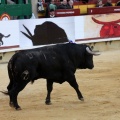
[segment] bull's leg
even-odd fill
[[[11,80],[8,86],[7,85],[8,92],[12,90],[13,86],[13,82]],[[10,99],[9,105],[12,107],[14,106],[13,103],[12,99],[12,95],[9,95]]]
[[[51,97],[50,96],[53,88],[53,84],[52,80],[48,79],[47,80],[47,95],[45,103],[48,105],[52,104],[51,103],[51,99],[50,101]]]
[[[22,91],[25,87],[27,85],[28,81],[22,81],[18,82],[12,91],[12,100],[14,107],[16,110],[20,110],[21,109],[19,105],[18,104],[17,97],[20,91]]]
[[[12,90],[14,87],[13,80],[14,80],[12,72],[9,66],[10,66],[10,62],[8,65],[9,65],[8,68],[8,73],[10,81],[8,87],[7,85],[8,92]],[[10,100],[9,104],[12,108],[13,106],[12,95],[9,94]]]
[[[84,101],[84,99],[79,89],[79,87],[76,81],[76,79],[74,75],[73,77],[72,77],[67,81],[75,90],[78,96],[78,100],[79,99],[82,101]]]

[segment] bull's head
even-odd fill
[[[81,69],[87,69],[85,68],[92,69],[94,67],[93,60],[93,55],[98,56],[96,55],[100,55],[100,52],[92,51],[92,49],[88,46],[87,45],[86,50],[85,59],[83,65],[82,64]]]
[[[116,37],[120,36],[120,25],[118,24],[120,21],[120,19],[115,21],[107,22],[103,22],[96,19],[92,17],[92,19],[95,23],[102,24],[103,25],[100,31],[100,37]]]
[[[86,47],[86,50],[89,54],[94,55],[96,56],[101,54],[101,53],[96,51],[92,51],[89,47]]]

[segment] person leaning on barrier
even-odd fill
[[[98,0],[96,6],[97,7],[103,7],[104,5],[102,1],[103,0]]]
[[[112,4],[112,0],[107,0],[107,1],[104,5],[104,7],[114,6]]]
[[[114,5],[116,6],[120,6],[120,0],[118,0],[118,2]]]
[[[54,9],[50,9],[49,14],[49,18],[54,18],[55,16],[55,10]]]

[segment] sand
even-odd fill
[[[104,52],[99,56],[94,56],[94,64],[95,66],[93,70],[77,70],[76,73],[76,78],[80,88],[85,100],[84,102],[78,100],[76,93],[72,87],[66,82],[61,85],[61,84],[54,83],[54,88],[51,97],[52,105],[45,105],[46,89],[46,82],[43,78],[38,80],[32,85],[29,83],[24,90],[20,93],[18,97],[19,104],[23,110],[17,111],[14,109],[9,107],[9,98],[1,93],[0,94],[0,120],[55,120],[120,120],[120,50],[115,50],[117,51],[108,51]],[[6,90],[6,88],[9,82],[9,79],[7,73],[7,64],[0,64],[0,91],[2,90]]]

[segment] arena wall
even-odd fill
[[[16,51],[24,49],[30,49],[44,45],[48,44],[56,44],[51,41],[51,43],[50,42],[51,38],[53,41],[54,39],[50,37],[50,40],[48,41],[48,38],[41,37],[46,32],[45,36],[48,36],[52,34],[56,34],[55,35],[60,33],[60,31],[57,31],[57,33],[46,34],[52,30],[48,30],[52,27],[47,27],[46,31],[43,31],[43,27],[40,26],[44,25],[48,26],[50,22],[53,25],[54,29],[62,30],[65,34],[67,39],[67,42],[70,41],[77,44],[82,44],[82,43],[90,45],[95,51],[102,51],[115,50],[120,49],[120,35],[119,37],[120,32],[118,28],[115,27],[115,30],[111,28],[115,25],[120,26],[120,24],[119,23],[115,24],[110,24],[110,23],[114,23],[110,21],[117,21],[120,19],[119,15],[120,13],[111,13],[113,14],[93,15],[82,16],[70,17],[62,17],[51,19],[52,18],[42,19],[33,19],[21,20],[11,21],[13,20],[7,21],[0,21],[1,34],[0,47],[0,63],[3,63],[8,62],[11,57]],[[113,33],[111,34],[103,29],[103,25],[97,23],[94,21],[104,21],[101,23],[109,23],[110,30],[109,31],[112,29]],[[32,38],[31,38],[26,35],[27,33],[26,31],[30,31],[28,33],[31,33],[30,35],[32,35]],[[49,43],[44,44],[39,42],[47,40],[48,42]],[[42,35],[38,35],[38,33],[42,33]],[[97,20],[93,21],[93,18]],[[8,26],[5,29],[4,26]],[[34,42],[33,38],[36,38]],[[35,42],[37,39],[37,45]],[[57,43],[61,43],[60,41]]]
[[[119,50],[120,48],[120,40],[116,40],[118,41],[112,41],[98,42],[92,42],[87,44],[92,47],[93,47],[93,50],[102,52],[106,51]],[[11,57],[16,51],[12,51],[10,52],[6,52],[0,53],[0,64],[5,63],[7,63]]]

